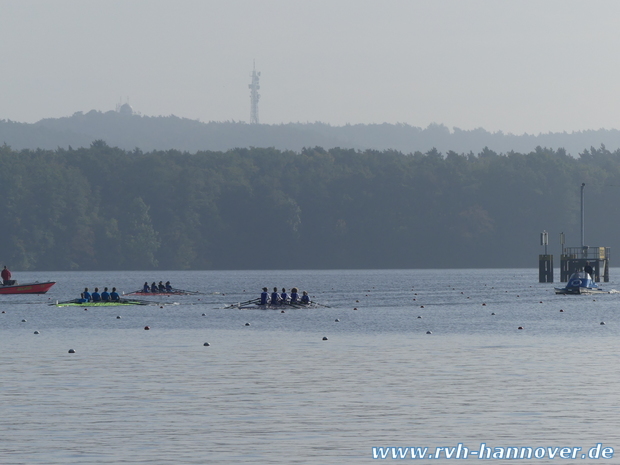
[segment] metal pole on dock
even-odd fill
[[[582,183],[581,188],[581,246],[582,248],[585,246],[585,242],[584,235],[585,237],[584,228],[584,193],[585,183]]]

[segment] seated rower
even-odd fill
[[[82,293],[81,294],[81,299],[80,299],[82,303],[85,302],[90,302],[92,298],[90,293],[89,292],[88,288],[85,288],[84,292]]]
[[[268,297],[269,297],[268,293],[268,289],[265,287],[264,287],[260,297],[260,305],[267,305],[268,303]]]
[[[165,293],[165,284],[164,286],[163,281],[160,281],[158,285],[158,291],[163,293],[164,291]]]
[[[98,293],[98,288],[95,288],[95,289],[91,296],[93,302],[100,302],[101,300],[101,296],[99,292]]]
[[[308,304],[310,303],[310,299],[307,291],[303,291],[303,296],[302,294],[301,301],[299,301],[303,304]]]
[[[145,281],[142,292],[145,293],[150,293],[150,287],[147,281],[146,283]]]
[[[282,304],[286,304],[288,299],[288,295],[285,288],[282,288],[282,291],[280,295],[280,300]]]
[[[172,292],[172,287],[170,281],[167,281],[165,285],[165,288],[166,292]]]
[[[154,282],[153,282],[150,289],[151,293],[158,293],[158,287],[156,283]]]
[[[117,292],[115,287],[113,287],[110,296],[111,301],[120,301],[120,297],[118,293]]]
[[[274,290],[271,294],[271,298],[270,303],[272,305],[277,305],[279,304],[279,300],[280,298],[278,292],[278,288],[274,286]]]
[[[105,302],[109,302],[110,300],[110,294],[107,287],[105,287],[103,292],[101,294],[101,300]]]
[[[298,290],[299,289],[295,287],[291,289],[290,302],[292,304],[297,303],[299,299]]]

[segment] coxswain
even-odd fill
[[[10,285],[11,276],[12,276],[10,271],[8,270],[7,266],[4,266],[3,270],[0,273],[0,277],[2,278],[4,286],[5,285]]]
[[[268,300],[269,294],[268,296],[268,291],[267,287],[264,287],[260,297],[260,305],[266,305],[268,304]]]
[[[91,297],[93,302],[97,302],[101,301],[101,296],[99,292],[98,293],[98,288],[96,287],[93,292]]]
[[[288,295],[285,288],[282,288],[282,291],[280,295],[280,300],[282,304],[286,304],[288,299]]]
[[[167,281],[165,285],[165,288],[166,292],[172,292],[172,287],[170,281]]]
[[[303,304],[308,304],[310,303],[310,299],[307,291],[303,291],[302,296],[300,302]]]
[[[120,301],[120,297],[118,293],[117,292],[115,287],[113,287],[110,296],[111,301]]]
[[[103,292],[101,294],[101,300],[107,302],[111,301],[110,300],[110,294],[107,287],[105,287]]]
[[[81,294],[81,298],[82,298],[84,302],[90,302],[92,299],[91,295],[88,288],[85,288],[84,292]]]
[[[158,287],[156,283],[154,282],[153,282],[150,289],[152,293],[157,293],[158,291]]]
[[[150,287],[147,281],[146,283],[145,281],[142,292],[145,293],[150,293]]]
[[[271,305],[275,305],[279,304],[279,297],[278,288],[276,287],[274,287],[274,289],[271,295],[271,299],[270,303]]]
[[[163,281],[160,281],[158,285],[158,291],[161,292],[165,292],[165,284],[164,286]]]
[[[295,287],[291,289],[290,302],[291,304],[296,303],[298,302],[299,298],[298,292],[298,288]]]

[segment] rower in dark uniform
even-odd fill
[[[280,298],[278,292],[278,288],[276,287],[274,287],[274,289],[272,293],[271,294],[271,299],[270,304],[273,305],[277,305],[279,304],[279,300]]]
[[[282,288],[282,291],[280,295],[280,301],[282,304],[286,304],[288,300],[288,295],[285,288]]]
[[[98,293],[98,288],[95,288],[93,293],[91,297],[93,302],[100,302],[101,300],[101,296],[99,292]]]
[[[310,299],[307,291],[303,291],[301,299],[301,303],[304,304],[308,304],[310,303]]]
[[[170,281],[167,281],[165,285],[165,289],[168,293],[172,292],[172,287]]]
[[[87,287],[84,291],[81,295],[82,300],[85,302],[90,302],[92,299],[91,295]]]
[[[165,286],[163,283],[163,281],[160,281],[158,285],[158,291],[162,293],[166,291]]]
[[[292,304],[297,303],[299,299],[298,290],[299,289],[295,287],[291,289],[290,302]]]
[[[111,301],[120,301],[120,297],[118,293],[117,292],[115,287],[113,287],[110,296]]]
[[[153,282],[150,289],[151,293],[158,293],[158,287],[156,283],[154,282]]]
[[[145,293],[150,293],[150,287],[147,281],[146,283],[145,281],[142,292]]]
[[[260,297],[260,305],[267,305],[268,303],[268,297],[269,297],[268,293],[268,289],[265,287],[264,287]]]
[[[107,287],[105,287],[103,292],[101,294],[101,300],[106,302],[110,301],[110,294]]]

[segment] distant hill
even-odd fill
[[[206,150],[223,151],[240,147],[273,147],[277,149],[299,151],[303,148],[319,146],[328,149],[336,147],[364,150],[395,150],[405,153],[421,152],[425,153],[434,148],[443,153],[450,151],[458,153],[479,152],[486,147],[498,153],[516,152],[527,153],[539,146],[554,149],[563,148],[574,157],[586,149],[603,146],[612,151],[620,149],[620,131],[600,129],[567,133],[551,133],[535,135],[517,135],[498,132],[492,133],[480,128],[472,130],[451,129],[439,124],[431,124],[425,129],[404,124],[382,124],[333,126],[323,123],[292,123],[276,125],[251,125],[241,122],[203,122],[174,116],[154,117],[93,110],[87,113],[78,112],[68,117],[44,119],[32,124],[0,120],[0,141],[17,150],[42,148],[46,149],[88,147],[94,140],[104,140],[107,144],[127,150],[139,149],[144,151],[173,149],[191,152]]]

